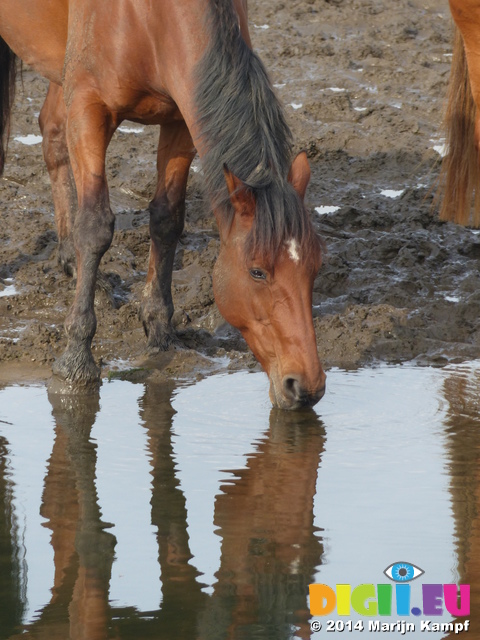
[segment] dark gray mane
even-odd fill
[[[260,59],[247,46],[240,33],[237,17],[231,0],[209,0],[210,14],[207,27],[211,33],[211,45],[199,63],[197,70],[196,107],[200,135],[207,150],[202,159],[203,169],[213,205],[231,219],[233,214],[223,173],[224,165],[246,184],[255,196],[257,205],[255,220],[249,240],[249,252],[260,252],[273,258],[281,244],[289,238],[295,238],[302,246],[317,241],[303,203],[287,180],[292,157],[292,136],[282,108]]]

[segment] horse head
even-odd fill
[[[227,222],[218,216],[221,246],[213,275],[214,294],[220,313],[230,324],[239,329],[251,349],[270,379],[270,397],[274,406],[286,409],[294,409],[316,404],[324,394],[326,377],[319,361],[312,316],[312,297],[313,283],[321,264],[321,246],[312,229],[309,244],[292,237],[284,237],[274,252],[263,252],[256,248],[251,252],[251,234],[258,212],[254,192],[225,166],[224,172],[233,212],[232,218]],[[310,170],[306,156],[303,152],[294,160],[287,180],[302,203],[310,176]]]

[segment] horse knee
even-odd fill
[[[42,145],[44,159],[50,174],[60,167],[69,163],[68,148],[67,148],[64,123],[57,122],[50,119],[43,119],[40,116],[39,121],[43,138]]]
[[[63,100],[63,94],[60,88],[50,84],[45,101],[40,112],[38,120],[43,139],[43,147],[45,158],[47,161],[51,155],[50,151],[56,155],[61,151],[62,157],[68,154],[66,140],[66,112]]]
[[[43,138],[54,139],[62,135],[64,136],[65,128],[63,119],[56,118],[52,117],[51,109],[45,103],[40,112],[38,119],[39,125]]]
[[[176,244],[184,228],[184,218],[185,204],[183,199],[173,203],[168,202],[166,197],[161,200],[153,200],[149,207],[150,215],[150,233],[152,240],[157,240],[164,244]]]
[[[110,246],[113,238],[115,218],[110,208],[108,207],[102,210],[96,209],[79,210],[75,219],[73,234],[75,248],[77,252],[90,254],[101,258]]]

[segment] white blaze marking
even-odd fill
[[[288,251],[290,258],[296,263],[300,262],[300,257],[298,244],[296,240],[295,239],[291,239],[287,242]]]

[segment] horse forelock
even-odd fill
[[[266,263],[274,264],[277,257],[282,248],[286,247],[289,255],[295,263],[302,263],[310,260],[319,261],[322,250],[322,243],[311,222],[309,214],[303,202],[289,183],[285,180],[281,185],[272,186],[268,189],[263,189],[255,194],[256,200],[256,208],[254,222],[247,238],[245,246],[246,257],[262,256]]]
[[[316,250],[319,244],[303,203],[287,180],[292,158],[292,135],[285,118],[283,109],[274,91],[265,69],[257,55],[250,50],[241,36],[236,15],[231,0],[210,0],[207,27],[210,31],[211,44],[200,61],[196,70],[197,84],[195,98],[198,128],[203,147],[202,164],[207,187],[215,210],[226,219],[227,223],[232,221],[234,213],[224,178],[223,167],[227,166],[255,195],[256,211],[253,225],[246,244],[246,253],[261,254],[273,262],[280,247],[290,239],[294,239],[302,249],[301,256],[308,255],[308,250]]]

